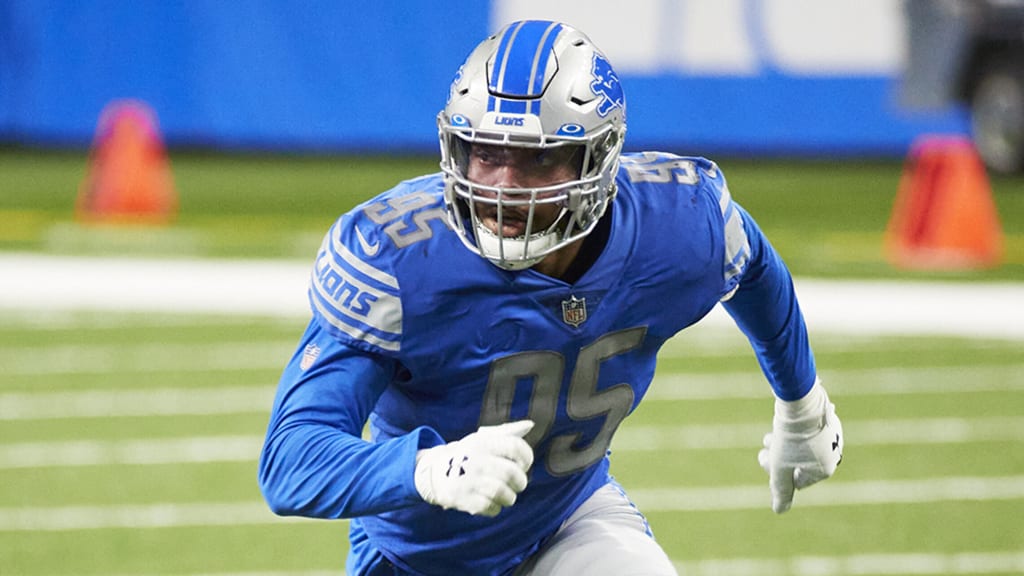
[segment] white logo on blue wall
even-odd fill
[[[603,98],[597,108],[598,115],[604,117],[615,108],[622,108],[624,104],[624,97],[618,76],[612,69],[610,64],[600,53],[594,53],[592,72],[594,78],[590,86],[593,92]]]

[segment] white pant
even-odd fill
[[[654,539],[646,520],[616,483],[609,483],[597,491],[568,518],[549,541],[514,572],[516,576],[678,576],[668,557]]]

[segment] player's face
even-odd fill
[[[574,157],[576,150],[569,147],[542,150],[479,144],[472,144],[466,174],[469,181],[486,186],[523,189],[538,188],[560,184],[576,179],[579,173]],[[496,206],[479,202],[476,208],[482,223],[496,234],[505,237],[518,237],[525,234],[529,209],[529,205],[505,206],[502,212],[502,227],[498,231],[498,210]],[[561,210],[560,203],[535,203],[532,231],[544,230],[554,222]],[[539,194],[536,199],[543,200],[545,194]],[[482,196],[494,195],[483,192]],[[554,196],[554,191],[546,196]]]

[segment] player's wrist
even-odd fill
[[[820,379],[816,379],[810,390],[800,399],[789,401],[776,397],[774,420],[775,427],[780,431],[798,434],[813,433],[819,431],[824,425],[823,419],[829,403],[828,395],[821,383]]]
[[[433,471],[428,462],[423,459],[430,457],[427,455],[428,449],[417,451],[416,458],[416,463],[413,476],[414,485],[421,498],[428,502],[434,503],[435,494],[432,475]]]

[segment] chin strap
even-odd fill
[[[482,255],[497,266],[507,270],[521,270],[531,267],[543,259],[546,255],[547,250],[557,245],[560,240],[560,236],[554,225],[546,231],[535,234],[529,237],[529,247],[531,252],[541,252],[545,255],[535,257],[528,257],[526,252],[527,248],[527,238],[500,238],[484,225],[479,222],[476,227],[476,233],[477,247]]]

